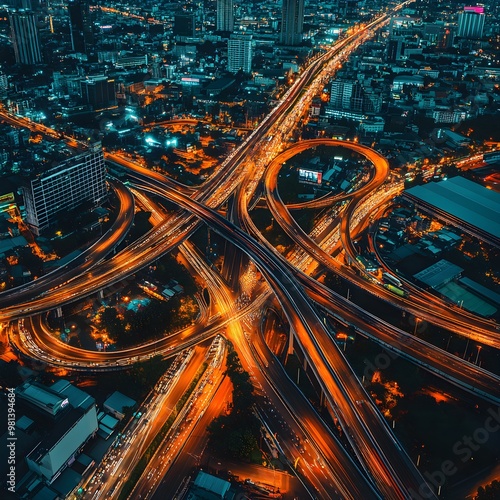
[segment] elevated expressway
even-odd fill
[[[420,366],[463,389],[476,395],[493,404],[500,405],[500,377],[439,348],[389,324],[314,280],[304,273],[300,273],[299,278],[312,298],[325,309],[341,320],[350,324],[391,351],[401,355]],[[374,165],[375,173],[367,184],[356,193],[351,193],[350,197],[357,200],[378,187],[386,178],[388,171],[387,161],[377,152],[355,143],[326,139],[299,142],[275,158],[268,167],[265,178],[266,198],[274,218],[291,238],[315,259],[338,273],[340,265],[312,239],[304,232],[292,217],[279,196],[277,185],[278,174],[282,164],[297,153],[316,146],[342,146],[362,154]],[[449,316],[449,312],[442,317],[440,307],[435,314],[425,301],[421,298],[419,307],[408,301],[399,301],[398,305],[412,313],[448,328],[455,326],[459,319]],[[469,331],[472,325],[464,320],[464,334],[476,340],[486,338],[489,344],[498,347],[499,337],[497,332],[486,330],[484,334],[476,331]],[[385,290],[362,279],[359,284],[365,289],[372,288],[372,292],[387,300],[394,301],[393,293],[384,298]],[[246,220],[247,230],[259,237],[263,245],[267,243],[258,230]],[[343,219],[349,221],[349,214],[343,214]],[[344,225],[344,231],[349,230],[347,221]]]
[[[207,223],[235,245],[250,256],[264,273],[283,305],[298,340],[307,354],[307,358],[324,390],[326,398],[342,422],[347,436],[360,461],[370,474],[384,498],[408,498],[412,490],[417,491],[425,482],[395,438],[387,424],[362,387],[338,349],[330,350],[332,346],[326,329],[301,287],[296,282],[292,273],[286,269],[274,253],[262,247],[246,234],[223,219],[220,215],[201,204],[199,200],[189,198],[162,183],[160,187],[171,200],[182,206]],[[249,148],[255,146],[279,116],[295,103],[302,85],[311,79],[324,61],[320,58],[301,76],[304,80],[289,92],[283,104],[279,106],[264,120],[263,125],[246,140],[242,148],[231,156],[226,166],[234,159],[234,167]],[[149,256],[143,249],[149,244],[152,255],[160,244],[165,227],[156,228],[141,244],[133,244],[130,257],[132,262],[126,260],[121,263],[119,279],[137,269]],[[239,184],[239,174],[229,180],[225,175],[214,181],[211,201],[217,205]],[[94,293],[91,285],[84,277],[84,282],[79,284],[80,288],[62,299],[68,301],[74,297]],[[53,308],[54,302],[39,303],[35,299],[28,308],[17,310],[20,315],[33,314],[35,309]],[[187,233],[193,226],[195,222],[182,222]],[[356,405],[356,400],[365,400],[366,404]],[[99,288],[103,286],[103,281],[98,281]],[[139,262],[133,254],[139,254]],[[158,257],[154,254],[151,260]]]
[[[41,296],[47,291],[33,283],[27,286],[29,298],[23,296],[23,302],[18,298],[13,302],[1,301],[0,321],[7,321],[34,315],[72,302],[93,294],[135,272],[174,248],[197,228],[199,222],[181,211],[168,218],[146,235],[135,242],[128,248],[106,261],[95,265],[89,272],[85,272],[76,277],[71,274],[60,277],[56,287],[52,287],[46,295]],[[217,172],[198,190],[193,194],[189,188],[181,190],[189,193],[198,201],[213,207],[221,206],[241,182],[241,178],[247,170],[246,160],[254,155],[258,154],[259,144],[270,130],[279,126],[288,113],[299,102],[303,89],[317,78],[325,79],[323,66],[339,57],[343,57],[359,43],[358,39],[364,37],[382,23],[386,23],[389,18],[385,14],[364,29],[340,42],[326,53],[316,58],[304,71],[284,96],[282,100],[250,135],[241,146],[232,152],[221,165]],[[107,159],[133,171],[148,173],[162,183],[166,183],[175,189],[182,189],[179,185],[155,172],[149,171],[124,158],[107,152]],[[38,130],[43,126],[0,112],[1,117],[19,126],[26,126]],[[58,132],[48,130],[54,134]]]
[[[180,248],[190,264],[195,266],[196,272],[200,274],[211,290],[223,316],[234,320],[227,325],[226,336],[233,344],[245,369],[250,373],[256,374],[258,383],[268,388],[267,394],[275,393],[282,407],[280,412],[297,435],[308,436],[310,445],[314,450],[315,456],[322,456],[332,486],[321,480],[314,474],[309,474],[304,470],[309,483],[313,485],[321,498],[367,499],[380,497],[379,495],[347,453],[345,448],[332,433],[315,411],[305,396],[289,378],[281,364],[269,362],[266,370],[259,360],[261,355],[257,354],[255,342],[259,343],[260,352],[265,352],[265,359],[269,359],[268,349],[260,336],[256,336],[251,343],[244,333],[244,321],[238,318],[233,295],[218,273],[211,268],[190,243],[186,242]],[[280,438],[282,447],[287,448],[287,457],[302,457],[292,443],[287,443],[284,438]],[[260,294],[251,310],[262,307],[271,294]]]
[[[14,305],[0,300],[0,322],[33,315],[52,309],[90,295],[112,284],[137,271],[173,248],[196,229],[199,222],[184,212],[178,212],[126,249],[107,261],[94,266],[90,272],[84,273],[68,282],[59,281],[57,290],[52,288],[45,298],[38,295],[46,290],[40,290],[35,282],[29,285],[30,299],[16,300]],[[194,193],[188,188],[182,188],[176,183],[155,172],[150,171],[124,158],[107,152],[107,159],[133,171],[146,173],[171,187],[191,194],[198,202],[214,208],[221,206],[241,183],[241,179],[249,169],[246,160],[258,154],[260,143],[272,129],[277,129],[291,110],[300,103],[303,89],[317,79],[324,80],[328,73],[323,67],[335,62],[338,58],[343,58],[363,40],[368,38],[373,31],[388,21],[388,15],[385,14],[361,30],[339,42],[327,52],[313,60],[286,93],[281,101],[264,119],[242,144],[228,156],[214,175],[204,183],[203,187]],[[46,132],[46,127],[0,111],[0,116],[15,124]],[[58,134],[50,129],[47,133]]]
[[[122,242],[133,223],[134,219],[135,204],[133,195],[122,183],[116,180],[108,180],[117,197],[121,209],[116,219],[110,228],[92,245],[70,262],[63,266],[38,278],[33,282],[0,292],[0,303],[1,307],[17,306],[31,300],[36,296],[45,294],[54,288],[79,276],[88,272],[98,263],[104,259]]]
[[[392,351],[405,357],[419,366],[467,391],[472,393],[491,403],[500,404],[500,377],[473,364],[467,362],[384,321],[319,283],[287,263],[291,272],[295,272],[312,298],[326,310],[355,326],[358,330]],[[321,142],[328,142],[337,144],[341,141],[326,140],[322,139],[300,143],[292,149],[300,148],[304,150]],[[263,244],[267,244],[255,227],[246,219],[242,222],[247,231],[258,236]],[[379,182],[384,175],[374,177],[362,190],[369,192],[371,182]],[[367,153],[372,159],[381,155],[371,150]],[[275,212],[276,219],[280,221],[281,213]],[[161,191],[156,189],[152,191],[161,196]],[[360,151],[364,147],[355,145]],[[270,199],[277,197],[274,192]],[[266,187],[272,186],[266,182]]]
[[[360,383],[340,351],[331,339],[328,331],[300,285],[294,280],[294,275],[272,251],[257,242],[247,234],[221,216],[216,212],[188,197],[144,176],[142,181],[150,184],[153,190],[163,191],[166,197],[188,210],[205,222],[213,229],[249,256],[263,273],[281,303],[290,324],[312,370],[322,386],[326,400],[342,422],[345,432],[357,456],[385,498],[409,498],[412,490],[416,492],[425,482],[416,468],[397,441],[385,420]],[[361,406],[355,401],[366,401]]]
[[[266,197],[270,209],[273,216],[290,238],[318,262],[380,298],[393,304],[417,317],[421,318],[474,340],[500,349],[500,336],[491,322],[477,317],[460,309],[449,307],[437,298],[412,287],[411,298],[398,297],[379,286],[349,271],[330,255],[331,249],[325,250],[312,238],[304,232],[293,218],[280,197],[277,186],[278,173],[283,162],[307,148],[321,145],[328,146],[341,146],[362,154],[373,164],[375,171],[371,179],[360,189],[350,194],[331,197],[331,202],[349,200],[340,217],[340,238],[352,261],[355,262],[356,253],[351,240],[352,215],[363,202],[365,198],[373,192],[380,193],[380,203],[385,203],[386,192],[378,190],[388,175],[388,164],[384,157],[370,148],[351,142],[326,139],[315,139],[315,140],[299,142],[273,159],[266,171],[264,182]],[[322,198],[321,204],[325,203],[326,198]],[[388,197],[392,196],[390,191]]]

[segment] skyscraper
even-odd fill
[[[250,73],[253,54],[252,51],[252,35],[244,35],[232,34],[228,42],[228,71],[235,73],[241,70],[246,73]]]
[[[34,65],[42,62],[42,57],[39,43],[38,32],[36,25],[36,16],[33,12],[27,11],[19,11],[10,13],[10,21],[11,33],[16,62],[18,64]]]
[[[282,22],[281,27],[280,42],[285,45],[300,45],[302,41],[304,13],[304,0],[283,0],[282,13]]]
[[[88,0],[70,0],[68,4],[68,9],[70,20],[70,30],[72,46],[73,51],[84,54],[88,54],[93,51],[94,40],[91,16]]]
[[[217,0],[217,16],[216,27],[217,31],[221,31],[232,32],[234,28],[234,11],[233,0]]]
[[[465,6],[463,12],[460,13],[458,17],[458,36],[463,38],[476,39],[482,38],[485,20],[484,7],[480,6]]]

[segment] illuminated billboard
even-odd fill
[[[310,184],[321,185],[322,181],[322,172],[318,171],[310,170],[299,168],[299,182],[304,183]]]
[[[479,14],[484,14],[484,7],[482,6],[464,6],[464,12],[473,12]]]

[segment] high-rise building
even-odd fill
[[[102,148],[100,143],[95,143],[85,152],[70,158],[44,171],[29,179],[27,185],[23,186],[23,192],[26,211],[26,223],[36,235],[56,222],[58,214],[75,208],[84,202],[88,201],[97,205],[105,199],[107,194],[105,177],[106,173]]]
[[[304,0],[283,0],[282,11],[282,22],[281,27],[280,42],[285,45],[300,45],[302,42],[304,11]]]
[[[387,48],[387,57],[388,61],[393,63],[402,60],[404,55],[405,42],[403,37],[395,37],[388,41]]]
[[[335,11],[337,15],[343,18],[351,18],[358,14],[358,0],[337,0],[335,6]]]
[[[347,81],[339,80],[334,80],[331,82],[330,93],[330,105],[335,108],[342,109],[352,109],[351,100],[352,96],[358,94],[359,92],[357,88],[360,85],[356,82]]]
[[[3,73],[0,69],[0,97],[4,96],[8,89],[8,79],[7,74]]]
[[[95,110],[103,109],[116,104],[116,97],[115,80],[111,79],[106,76],[96,76],[94,77],[89,77],[81,81],[81,91],[84,102],[90,105]]]
[[[238,72],[240,70],[246,73],[251,73],[251,67],[253,54],[252,47],[252,35],[246,35],[232,34],[228,42],[228,71],[234,73]]]
[[[193,13],[179,13],[174,15],[173,34],[177,36],[190,37],[194,37],[196,28],[196,19],[194,11]]]
[[[233,0],[217,0],[217,10],[216,27],[217,31],[233,32],[234,27],[234,11]]]
[[[87,55],[93,51],[94,45],[94,38],[91,14],[88,0],[70,0],[68,4],[68,9],[70,21],[70,30],[72,46],[73,51]]]
[[[482,39],[485,20],[484,6],[465,6],[463,12],[460,13],[458,17],[458,37],[473,39]]]
[[[15,56],[16,63],[30,65],[40,64],[42,61],[42,56],[39,43],[38,32],[36,24],[36,15],[32,11],[20,11],[10,13],[10,21],[11,33]]]
[[[332,80],[330,86],[330,101],[325,111],[327,116],[334,116],[338,118],[345,117],[351,119],[360,119],[365,118],[366,113],[375,113],[380,111],[381,103],[381,97],[375,94],[371,95],[367,95],[362,85],[358,81]]]

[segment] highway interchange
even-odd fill
[[[81,370],[117,369],[156,353],[173,355],[208,339],[225,329],[248,370],[255,374],[256,382],[270,394],[296,436],[301,436],[315,457],[320,457],[325,480],[304,468],[302,474],[312,486],[311,495],[320,498],[377,498],[400,499],[413,498],[417,491],[424,498],[434,498],[423,478],[398,441],[338,347],[315,304],[365,334],[423,367],[496,405],[500,402],[497,376],[405,333],[375,317],[326,288],[302,271],[313,261],[337,272],[378,296],[421,318],[443,325],[478,341],[498,348],[498,335],[493,324],[444,305],[413,289],[412,300],[395,297],[377,284],[368,282],[349,269],[356,261],[351,239],[373,208],[369,201],[369,211],[360,209],[373,192],[386,193],[386,197],[377,195],[377,203],[387,201],[396,193],[382,186],[388,174],[387,161],[374,151],[353,143],[323,140],[299,143],[276,157],[290,128],[298,122],[316,85],[320,85],[337,64],[388,19],[383,15],[378,21],[339,43],[334,49],[313,61],[270,114],[222,164],[218,171],[197,190],[187,189],[117,154],[107,153],[107,160],[127,168],[130,181],[138,190],[164,197],[182,208],[174,215],[158,213],[154,229],[121,252],[109,258],[116,245],[122,241],[133,220],[134,200],[129,189],[115,180],[112,185],[120,201],[120,214],[112,229],[96,244],[74,262],[26,286],[0,293],[0,319],[4,322],[20,319],[18,326],[9,328],[12,342],[25,354],[54,364]],[[202,278],[219,309],[217,314],[202,316],[197,324],[168,339],[124,351],[106,353],[83,351],[57,341],[45,331],[40,313],[91,295],[132,274],[177,246]],[[321,238],[312,238],[299,228],[277,194],[277,177],[281,163],[301,150],[320,145],[349,147],[365,156],[374,165],[371,180],[352,195],[342,213],[328,224]],[[258,333],[244,334],[245,317],[273,298],[277,298],[290,325],[291,339],[299,345],[309,367],[321,386],[324,399],[339,421],[354,457],[336,437],[286,375]],[[188,238],[200,225],[201,220],[250,258],[266,279],[260,301],[236,312],[232,293],[189,244]],[[264,179],[265,196],[273,216],[305,254],[298,266],[287,261],[264,240],[250,218],[248,210],[258,193],[259,179]],[[227,220],[217,211],[234,192],[237,220]],[[283,445],[292,462],[301,456],[295,442],[284,439]],[[342,249],[350,261],[342,264],[331,256]],[[321,203],[330,204],[340,201],[325,199]]]

